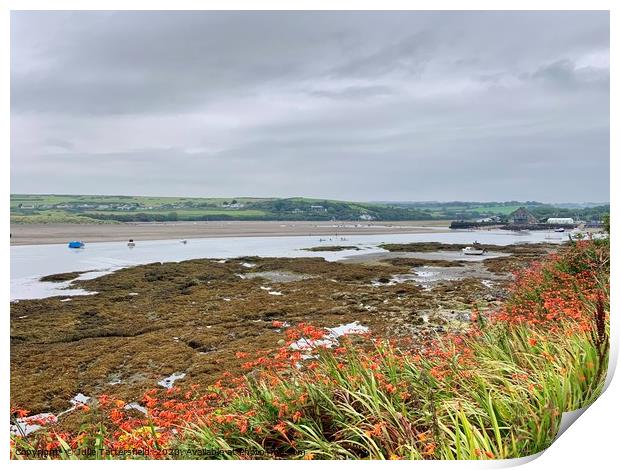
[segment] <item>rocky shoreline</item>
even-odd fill
[[[461,328],[468,320],[472,308],[488,308],[500,302],[511,279],[510,271],[558,247],[542,244],[491,248],[504,256],[475,261],[426,260],[424,254],[459,251],[460,245],[410,244],[373,258],[356,257],[343,262],[328,262],[320,258],[267,258],[249,257],[225,260],[204,259],[170,263],[156,263],[123,269],[99,278],[74,281],[71,286],[99,293],[91,296],[63,297],[21,301],[11,305],[11,398],[13,403],[27,408],[33,413],[63,411],[72,397],[81,392],[89,397],[108,393],[131,402],[168,377],[183,374],[183,383],[210,384],[224,372],[241,372],[237,353],[253,352],[275,348],[284,338],[281,324],[310,323],[319,327],[331,328],[356,322],[379,336],[424,338],[448,330]],[[57,276],[57,280],[66,280],[71,274]]]

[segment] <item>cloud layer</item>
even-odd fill
[[[482,200],[609,201],[609,15],[603,12],[32,12],[11,13],[11,192],[37,192],[208,196],[311,196],[358,200]]]

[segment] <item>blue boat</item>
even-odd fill
[[[70,241],[68,245],[69,248],[83,248],[85,245],[86,244],[82,241]]]

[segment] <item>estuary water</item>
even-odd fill
[[[238,237],[189,239],[185,245],[178,240],[166,240],[136,241],[136,246],[130,249],[125,242],[88,243],[83,249],[70,249],[64,244],[11,246],[11,300],[43,298],[53,296],[88,295],[93,293],[71,288],[70,282],[53,283],[38,281],[42,276],[75,271],[87,271],[79,279],[94,278],[125,267],[156,262],[177,262],[185,260],[204,258],[223,259],[245,256],[278,257],[322,257],[329,261],[335,261],[357,255],[383,252],[379,245],[387,243],[438,242],[471,244],[475,241],[487,244],[506,245],[515,243],[560,242],[569,239],[567,234],[553,234],[554,239],[548,240],[548,232],[513,232],[499,230],[495,231],[453,231],[445,233],[356,235],[341,237],[296,236],[282,237]],[[333,252],[310,252],[303,249],[320,246],[337,245],[354,246],[360,248]]]

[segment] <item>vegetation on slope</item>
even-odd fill
[[[568,217],[586,221],[600,220],[605,214],[609,214],[610,208],[609,204],[546,204],[534,201],[480,202],[452,201],[454,202],[418,202],[390,203],[396,207],[422,210],[429,213],[433,218],[455,220],[471,220],[488,217],[497,216],[503,220],[520,207],[524,207],[537,218],[542,221],[552,217]]]
[[[418,209],[400,208],[382,204],[357,203],[341,201],[300,198],[279,199],[275,198],[194,198],[106,196],[15,195],[11,195],[11,214],[13,223],[45,222],[52,221],[64,222],[58,218],[63,215],[68,218],[67,222],[75,222],[77,217],[89,222],[100,221],[134,222],[163,221],[256,220],[314,220],[318,221],[343,220],[422,220],[431,218],[431,214]]]
[[[609,297],[609,241],[579,241],[560,255],[554,255],[518,274],[511,296],[498,311],[476,314],[466,334],[443,336],[422,346],[354,334],[330,348],[326,330],[302,323],[286,330],[290,344],[255,358],[239,352],[246,374],[237,378],[229,374],[207,389],[192,388],[145,392],[142,401],[148,416],[124,409],[127,404],[103,395],[92,408],[84,406],[83,426],[73,431],[53,426],[27,437],[12,436],[11,457],[108,458],[257,458],[486,459],[519,457],[542,451],[553,442],[563,412],[586,406],[599,396],[607,370]],[[11,410],[14,417],[28,415],[27,410]],[[304,350],[303,345],[312,345],[312,351]]]
[[[541,220],[551,217],[573,217],[582,220],[599,220],[605,214],[609,214],[609,206],[563,208],[531,201],[523,203],[517,201],[484,203],[475,202],[423,203],[366,203],[304,198],[193,198],[126,196],[60,195],[26,195],[12,194],[11,199],[11,222],[16,223],[76,223],[119,222],[241,220],[314,220],[318,221],[339,220],[385,221],[447,219],[470,220],[484,217],[497,216],[503,219],[523,205]]]

